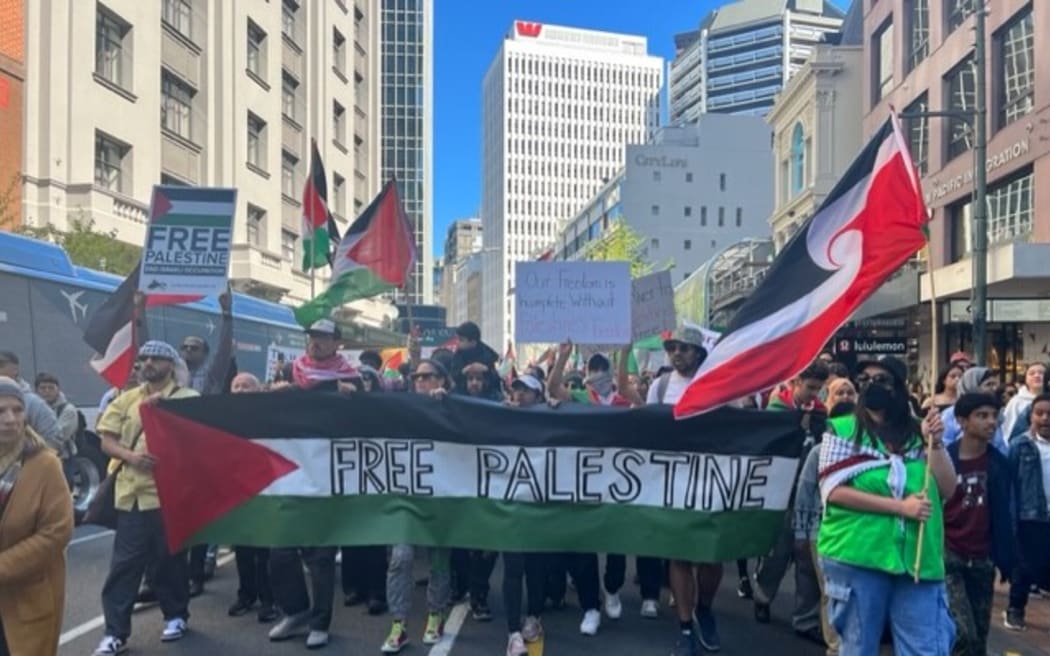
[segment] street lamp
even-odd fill
[[[988,245],[987,222],[986,118],[987,113],[985,20],[987,9],[982,5],[975,12],[975,101],[973,110],[951,110],[907,113],[898,114],[900,118],[946,118],[964,121],[974,133],[974,184],[972,209],[973,227],[972,260],[974,289],[972,297],[971,309],[975,364],[987,365],[987,257]],[[929,275],[934,276],[932,266]]]

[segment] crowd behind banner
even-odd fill
[[[799,637],[824,645],[828,654],[875,654],[885,642],[898,654],[985,654],[992,620],[1013,631],[1023,630],[1030,591],[1050,587],[1050,404],[1044,363],[1031,363],[1020,381],[1006,380],[957,352],[928,396],[917,394],[903,362],[891,357],[860,363],[852,372],[825,353],[797,376],[778,387],[735,402],[742,408],[801,412],[804,443],[792,501],[776,544],[764,558],[736,563],[738,595],[753,604],[755,621],[768,624],[780,583],[794,564],[796,599],[790,623]],[[274,393],[290,388],[358,394],[462,395],[520,407],[574,403],[627,407],[676,403],[706,357],[703,334],[694,328],[678,329],[663,341],[666,365],[654,371],[630,371],[630,348],[577,361],[573,344],[560,344],[544,361],[509,374],[472,322],[458,327],[456,349],[438,349],[425,359],[410,347],[410,361],[391,369],[376,351],[364,351],[354,363],[340,353],[341,332],[333,321],[320,320],[308,327],[306,353],[276,364],[267,384],[232,367],[232,309],[227,295],[217,344],[189,336],[179,347],[146,339],[139,345],[133,377],[124,388],[107,393],[97,427],[115,479],[116,530],[110,574],[101,590],[106,632],[95,654],[118,654],[129,647],[135,602],[156,600],[166,621],[160,640],[177,641],[189,630],[189,607],[214,571],[214,545],[169,554],[153,472],[156,462],[137,411],[158,399],[217,394]],[[524,656],[528,643],[544,639],[543,614],[576,598],[583,635],[596,636],[603,622],[623,616],[627,554],[604,554],[587,554],[490,552],[466,548],[426,548],[400,544],[345,548],[311,546],[268,548],[235,546],[239,586],[228,612],[233,618],[254,614],[274,642],[301,638],[309,649],[327,645],[339,585],[345,606],[364,605],[370,615],[391,617],[382,653],[398,653],[417,635],[426,645],[440,642],[452,604],[467,602],[474,622],[492,621],[490,578],[501,559],[508,656]],[[23,380],[17,353],[0,353],[0,654],[56,654],[63,606],[65,548],[71,538],[73,517],[62,459],[70,457],[71,435],[84,427],[61,391],[62,372],[35,372],[32,385]],[[668,636],[675,656],[689,656],[721,648],[714,599],[725,570],[722,563],[693,563],[640,557],[635,560],[642,618],[677,620]],[[414,584],[411,564],[421,550],[431,563],[426,592],[427,621],[418,635],[408,627]],[[991,617],[996,575],[1010,583],[1009,603],[1001,618]],[[42,612],[32,631],[16,619],[27,602]]]

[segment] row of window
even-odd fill
[[[633,87],[660,88],[660,71],[646,70],[615,64],[586,64],[578,61],[542,55],[525,55],[511,54],[508,58],[507,66],[510,73],[535,76],[546,79],[553,78],[579,81],[583,83],[597,83],[603,85],[612,85]]]
[[[727,177],[725,173],[719,173],[719,183],[720,191],[726,191],[727,183]],[[663,180],[663,172],[659,170],[654,170],[652,173],[652,180],[655,182],[659,182]],[[688,171],[684,173],[684,178],[685,182],[690,183],[694,181],[694,174]]]
[[[556,102],[548,98],[531,99],[511,97],[508,104],[510,115],[531,116],[544,120],[569,119],[605,123],[612,123],[633,125],[646,123],[655,128],[658,117],[656,96],[646,107],[623,107],[597,103],[565,102]]]
[[[717,227],[725,227],[726,221],[726,208],[720,205],[717,210]],[[708,210],[707,206],[700,206],[700,227],[708,227]],[[743,209],[737,206],[735,216],[735,223],[736,227],[742,227],[743,215]],[[661,216],[661,206],[657,204],[652,204],[650,210],[652,217]],[[683,216],[689,218],[693,216],[693,206],[685,206],[683,210]]]
[[[1032,166],[1028,166],[1006,179],[989,186],[987,192],[987,204],[988,236],[990,244],[1005,243],[1028,235],[1032,229],[1034,213],[1034,179]],[[949,221],[951,245],[951,261],[956,262],[969,256],[972,250],[972,202],[969,198],[947,207],[947,216]]]

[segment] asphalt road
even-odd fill
[[[208,584],[205,594],[191,602],[190,632],[178,643],[162,644],[159,639],[163,624],[158,608],[147,608],[137,611],[133,620],[134,634],[130,641],[131,653],[144,655],[249,656],[308,653],[302,642],[270,643],[266,635],[268,627],[258,624],[253,613],[237,619],[226,616],[226,609],[234,601],[237,581],[231,554],[221,553],[216,578]],[[640,600],[636,586],[629,583],[622,592],[625,613],[619,621],[605,619],[597,637],[584,637],[577,630],[581,615],[571,591],[568,608],[547,613],[543,618],[546,635],[542,656],[576,656],[595,653],[605,656],[666,656],[671,650],[676,628],[665,590],[660,619],[647,621],[638,616]],[[113,535],[94,527],[79,527],[69,550],[66,607],[60,651],[61,656],[89,656],[103,635],[99,595],[108,567]],[[716,607],[725,655],[819,656],[823,650],[795,636],[788,623],[793,589],[790,573],[773,608],[773,622],[767,626],[754,623],[751,604],[735,596],[736,579],[735,566],[728,565]],[[409,623],[412,642],[402,653],[411,656],[496,656],[505,652],[506,636],[499,582],[502,568],[497,565],[490,601],[495,617],[492,623],[480,624],[468,618],[465,605],[453,608],[445,641],[431,648],[420,643],[425,618],[424,588],[416,588],[413,608],[415,615]],[[377,654],[389,627],[389,616],[372,618],[358,608],[337,607],[336,611],[329,646],[317,653],[342,654]],[[417,562],[417,575],[425,576],[425,563]],[[337,605],[342,601],[337,587]]]

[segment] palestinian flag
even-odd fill
[[[692,416],[789,380],[811,363],[831,337],[870,296],[925,243],[923,228],[928,218],[914,165],[897,120],[891,117],[873,137],[817,211],[780,252],[759,287],[745,301],[675,407],[676,417]]]
[[[130,274],[92,315],[84,329],[83,340],[99,355],[88,363],[111,385],[120,388],[128,381],[137,355],[138,341],[134,333],[134,299],[139,286],[141,263],[136,265]],[[151,295],[146,296],[147,307],[193,302],[200,300],[201,296],[167,295]]]
[[[303,270],[306,271],[332,264],[332,249],[334,244],[338,244],[340,240],[338,228],[329,210],[327,202],[327,179],[322,160],[315,139],[311,139],[312,151],[310,172],[303,191],[303,227],[302,231],[303,249]]]
[[[516,377],[516,358],[513,343],[508,342],[507,350],[499,366],[498,371],[501,378],[508,381]]]
[[[404,288],[416,259],[416,249],[412,228],[404,211],[399,196],[396,181],[390,180],[379,194],[350,227],[340,243],[334,259],[331,285],[325,292],[295,310],[296,319],[302,326],[308,326],[317,320],[328,317],[333,309],[351,301],[374,296],[395,288]]]
[[[381,351],[381,356],[383,359],[383,376],[389,378],[396,378],[400,377],[400,368],[403,363],[408,362],[408,352],[407,348],[392,348]]]
[[[498,551],[609,552],[716,562],[765,554],[781,532],[802,445],[798,414],[725,409],[687,421],[674,421],[670,406],[650,406],[636,410],[578,406],[518,408],[456,396],[439,400],[416,394],[341,395],[334,393],[292,391],[203,397],[144,406],[142,414],[151,452],[159,459],[155,474],[169,545],[173,550],[192,543],[289,546],[398,544],[465,547]]]

